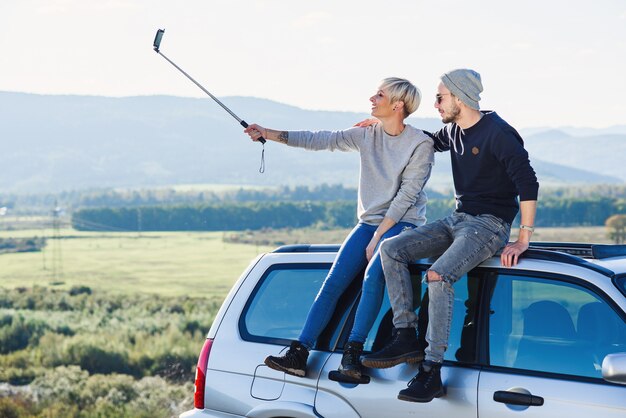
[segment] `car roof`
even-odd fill
[[[626,273],[626,245],[612,245],[602,244],[578,243],[531,242],[529,249],[523,254],[524,258],[552,261],[584,267],[610,277]],[[338,252],[341,245],[331,244],[296,244],[281,246],[272,252],[277,253],[317,253]],[[488,260],[485,264],[491,264]]]

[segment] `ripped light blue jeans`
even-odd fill
[[[376,252],[368,264],[365,251],[378,226],[361,223],[357,224],[344,241],[328,274],[310,309],[305,324],[298,340],[310,350],[333,314],[337,301],[357,275],[367,266],[365,274],[364,283],[376,284],[368,294],[368,296],[361,296],[358,313],[362,310],[361,316],[371,319],[370,328],[378,313],[384,292],[384,279],[378,249],[385,239],[396,236],[405,229],[411,229],[415,225],[405,222],[399,222],[391,228],[384,234],[379,242]],[[368,332],[368,328],[361,339],[356,341],[364,342]]]
[[[510,231],[510,224],[493,215],[485,214],[476,216],[457,212],[445,218],[407,231],[382,243],[380,251],[384,274],[394,317],[393,322],[396,328],[417,327],[417,316],[413,307],[413,291],[408,264],[422,258],[440,256],[429,269],[441,276],[442,281],[428,283],[429,309],[428,307],[429,321],[426,337],[428,343],[425,359],[441,363],[448,344],[454,299],[454,283],[464,274],[494,254],[508,242]]]

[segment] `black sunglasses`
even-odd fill
[[[447,95],[451,95],[451,93],[446,93],[442,94],[437,94],[436,96],[436,100],[437,104],[441,104],[442,100],[443,100],[443,96]]]

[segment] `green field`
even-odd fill
[[[104,232],[83,232],[67,229],[61,231],[59,240],[51,239],[52,230],[27,230],[0,231],[0,237],[19,237],[48,236],[47,247],[41,252],[0,254],[0,286],[11,288],[17,287],[56,286],[65,289],[78,285],[124,294],[143,293],[153,293],[170,296],[197,296],[201,297],[224,296],[248,264],[259,254],[270,251],[280,244],[301,243],[339,243],[349,230],[333,230],[327,231],[311,229],[271,231],[260,231],[245,233],[211,232],[154,232],[132,233]],[[609,243],[604,227],[585,227],[581,228],[538,228],[533,238],[539,241],[563,241]]]
[[[145,292],[171,296],[187,295],[205,297],[224,296],[251,260],[261,253],[274,249],[268,246],[224,243],[222,232],[178,232],[126,233],[82,232],[62,229],[59,240],[50,239],[50,229],[46,248],[41,252],[2,254],[0,258],[0,287],[58,286],[65,289],[77,285],[83,285],[112,292],[128,294]],[[42,230],[22,230],[18,231],[0,231],[0,237],[20,237],[45,236]]]
[[[607,234],[607,229],[601,225],[596,227],[572,227],[558,228],[554,227],[546,228],[537,228],[533,234],[532,239],[534,241],[549,242],[578,242],[585,243],[608,244],[612,243]],[[511,240],[516,239],[516,235],[519,230],[514,228],[512,232]]]

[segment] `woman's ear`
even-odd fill
[[[404,102],[400,100],[393,104],[393,111],[395,111],[399,109],[403,109],[404,105]]]

